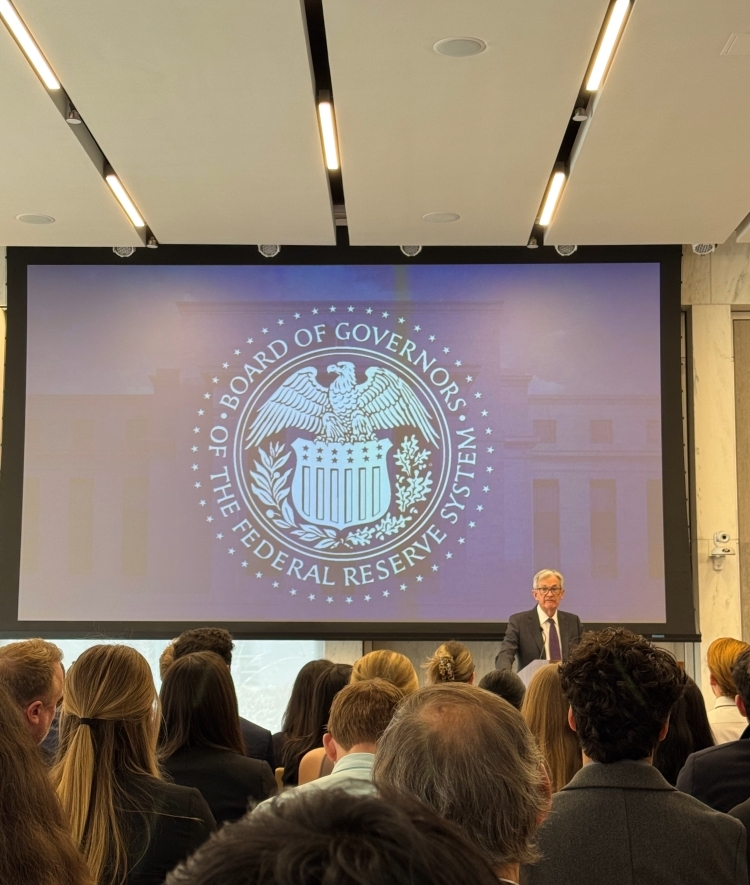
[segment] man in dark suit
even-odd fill
[[[198,628],[182,633],[173,643],[173,656],[174,660],[191,653],[201,651],[210,651],[219,655],[230,669],[234,645],[230,632],[220,628]],[[240,716],[240,725],[247,756],[253,758],[267,761],[273,771],[275,771],[275,761],[272,736],[270,731]]]
[[[678,789],[695,797],[716,810],[726,812],[750,798],[750,725],[738,740],[732,741],[691,754],[679,774],[676,783]],[[732,669],[732,676],[738,691],[735,702],[741,714],[747,718],[750,707],[750,650],[739,655]]]
[[[582,747],[584,766],[553,799],[551,811],[536,835],[541,861],[522,868],[521,885],[650,885],[657,882],[690,883],[694,885],[740,885],[747,882],[746,835],[740,822],[711,809],[672,787],[651,763],[655,747],[667,734],[670,710],[684,690],[686,678],[671,654],[623,628],[610,628],[598,633],[588,632],[560,668],[561,685],[570,706],[568,720]]]
[[[565,660],[573,647],[580,640],[583,630],[580,619],[574,614],[558,611],[565,592],[563,576],[559,571],[544,569],[535,574],[532,594],[538,605],[530,611],[511,615],[502,645],[495,661],[496,669],[511,669],[517,654],[519,659],[518,670],[522,669],[535,660]]]

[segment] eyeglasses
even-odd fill
[[[549,595],[558,596],[563,592],[561,587],[557,586],[558,587],[541,587],[537,588],[537,592],[544,596],[545,595]]]

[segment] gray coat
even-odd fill
[[[544,640],[536,606],[530,611],[511,615],[501,648],[495,660],[496,669],[511,669],[517,653],[519,658],[518,669],[522,669],[533,661],[541,657],[544,649]],[[583,632],[582,624],[577,615],[557,610],[562,658],[566,659],[572,647],[578,643]]]
[[[564,789],[554,796],[550,814],[539,830],[538,845],[543,857],[538,863],[522,868],[521,885],[707,885],[747,885],[746,837],[743,825],[727,815],[715,811],[672,787],[655,768],[644,762],[623,761],[609,764],[590,763],[584,766]]]

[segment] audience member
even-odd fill
[[[95,885],[83,857],[73,842],[69,827],[53,789],[37,747],[15,699],[0,684],[0,882],[10,885]]]
[[[122,645],[96,645],[83,652],[70,669],[66,678],[60,730],[60,755],[52,774],[64,811],[70,821],[74,840],[82,849],[98,885],[160,885],[169,870],[195,850],[216,826],[209,808],[198,790],[166,783],[161,778],[155,757],[158,726],[158,700],[148,662],[133,648]]]
[[[373,773],[375,783],[407,792],[431,807],[444,818],[462,827],[472,843],[491,864],[498,876],[517,882],[519,864],[536,859],[531,840],[549,805],[549,786],[538,747],[520,713],[504,700],[474,686],[458,683],[424,687],[403,700],[378,745]]]
[[[522,709],[522,714],[532,733],[536,738],[543,755],[553,792],[561,790],[582,767],[582,751],[576,735],[569,725],[568,718],[569,704],[563,693],[560,677],[559,664],[552,662],[535,673],[527,689]]]
[[[273,745],[275,759],[278,765],[282,760],[284,747],[288,739],[300,737],[303,733],[303,724],[307,719],[311,705],[315,683],[319,675],[331,666],[332,662],[326,659],[319,659],[307,662],[300,670],[295,680],[287,707],[283,717],[281,731],[273,734]]]
[[[452,640],[441,645],[423,666],[427,673],[428,683],[433,684],[459,682],[473,684],[475,673],[475,665],[469,649],[462,643]]]
[[[169,668],[174,661],[174,646],[177,639],[173,639],[164,649],[159,658],[159,666],[160,678],[163,681]]]
[[[355,663],[352,670],[351,679],[353,683],[374,678],[382,678],[396,686],[406,695],[416,691],[419,686],[418,676],[411,662],[405,655],[389,650],[376,650],[365,655]]]
[[[684,690],[685,675],[671,655],[626,629],[610,629],[586,633],[560,669],[561,685],[570,704],[570,725],[577,731],[584,754],[584,765],[571,782],[553,797],[551,814],[538,830],[538,846],[543,857],[536,865],[523,867],[521,881],[530,885],[645,885],[689,882],[695,885],[746,884],[745,830],[726,815],[720,814],[672,788],[651,763],[655,747],[667,732],[670,711]]]
[[[345,664],[333,664],[319,675],[314,686],[311,703],[306,721],[302,723],[303,732],[297,737],[289,739],[285,745],[283,758],[284,768],[282,783],[286,786],[293,786],[331,773],[333,767],[323,749],[323,738],[334,697],[349,682],[352,670],[351,665]],[[300,768],[303,757],[315,748],[320,750],[306,766],[311,769],[309,777],[306,773],[300,782]]]
[[[740,739],[705,749],[690,755],[678,776],[676,784],[678,789],[695,797],[716,810],[726,812],[750,797],[750,729],[747,724]],[[731,676],[737,688],[737,707],[746,720],[750,709],[750,648],[740,654],[732,669]]]
[[[266,761],[246,757],[240,726],[234,684],[223,660],[211,652],[198,652],[181,657],[172,664],[163,682],[160,694],[163,720],[160,747],[160,757],[167,772],[177,784],[198,789],[208,804],[217,823],[239,819],[247,810],[249,800],[262,801],[277,791],[275,777]]]
[[[508,670],[491,670],[479,681],[479,687],[491,692],[507,701],[517,709],[521,710],[526,690],[524,683],[515,672]]]
[[[213,652],[223,659],[231,673],[233,642],[230,632],[219,628],[197,628],[182,633],[173,643],[173,654],[174,660],[191,653],[204,651]],[[240,725],[247,756],[268,762],[271,770],[275,770],[276,761],[274,756],[272,736],[270,731],[240,716]]]
[[[343,789],[349,792],[360,794],[375,793],[375,788],[372,782],[372,770],[376,745],[392,718],[395,710],[404,694],[396,687],[382,679],[374,679],[345,686],[335,697],[331,707],[327,732],[323,737],[325,751],[333,766],[332,773],[306,783],[293,790],[286,791],[282,797],[293,797],[320,789]]]
[[[253,814],[236,823],[227,825],[192,857],[169,876],[165,885],[387,885],[452,885],[463,881],[476,885],[497,885],[497,879],[460,830],[439,818],[431,809],[401,794],[378,797],[353,796],[339,790],[319,790],[289,802],[274,800],[266,813]]]
[[[748,724],[746,719],[739,710],[735,702],[738,692],[732,677],[732,669],[739,655],[750,648],[747,643],[727,637],[714,640],[710,645],[707,654],[707,664],[709,672],[709,683],[716,699],[713,709],[708,712],[708,719],[717,745],[739,739]]]
[[[653,765],[671,785],[675,786],[679,772],[690,754],[714,745],[714,740],[708,718],[702,693],[694,681],[688,676],[683,696],[676,703],[671,711],[668,730],[666,736],[656,747],[653,758]]]
[[[0,647],[0,681],[20,709],[28,729],[37,744],[41,744],[46,736],[55,717],[57,707],[62,697],[63,684],[62,651],[55,645],[42,639],[35,638],[16,642]]]

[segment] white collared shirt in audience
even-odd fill
[[[748,720],[743,717],[732,698],[721,696],[716,699],[714,708],[708,712],[708,718],[715,741],[717,745],[731,741],[738,740],[748,725]]]

